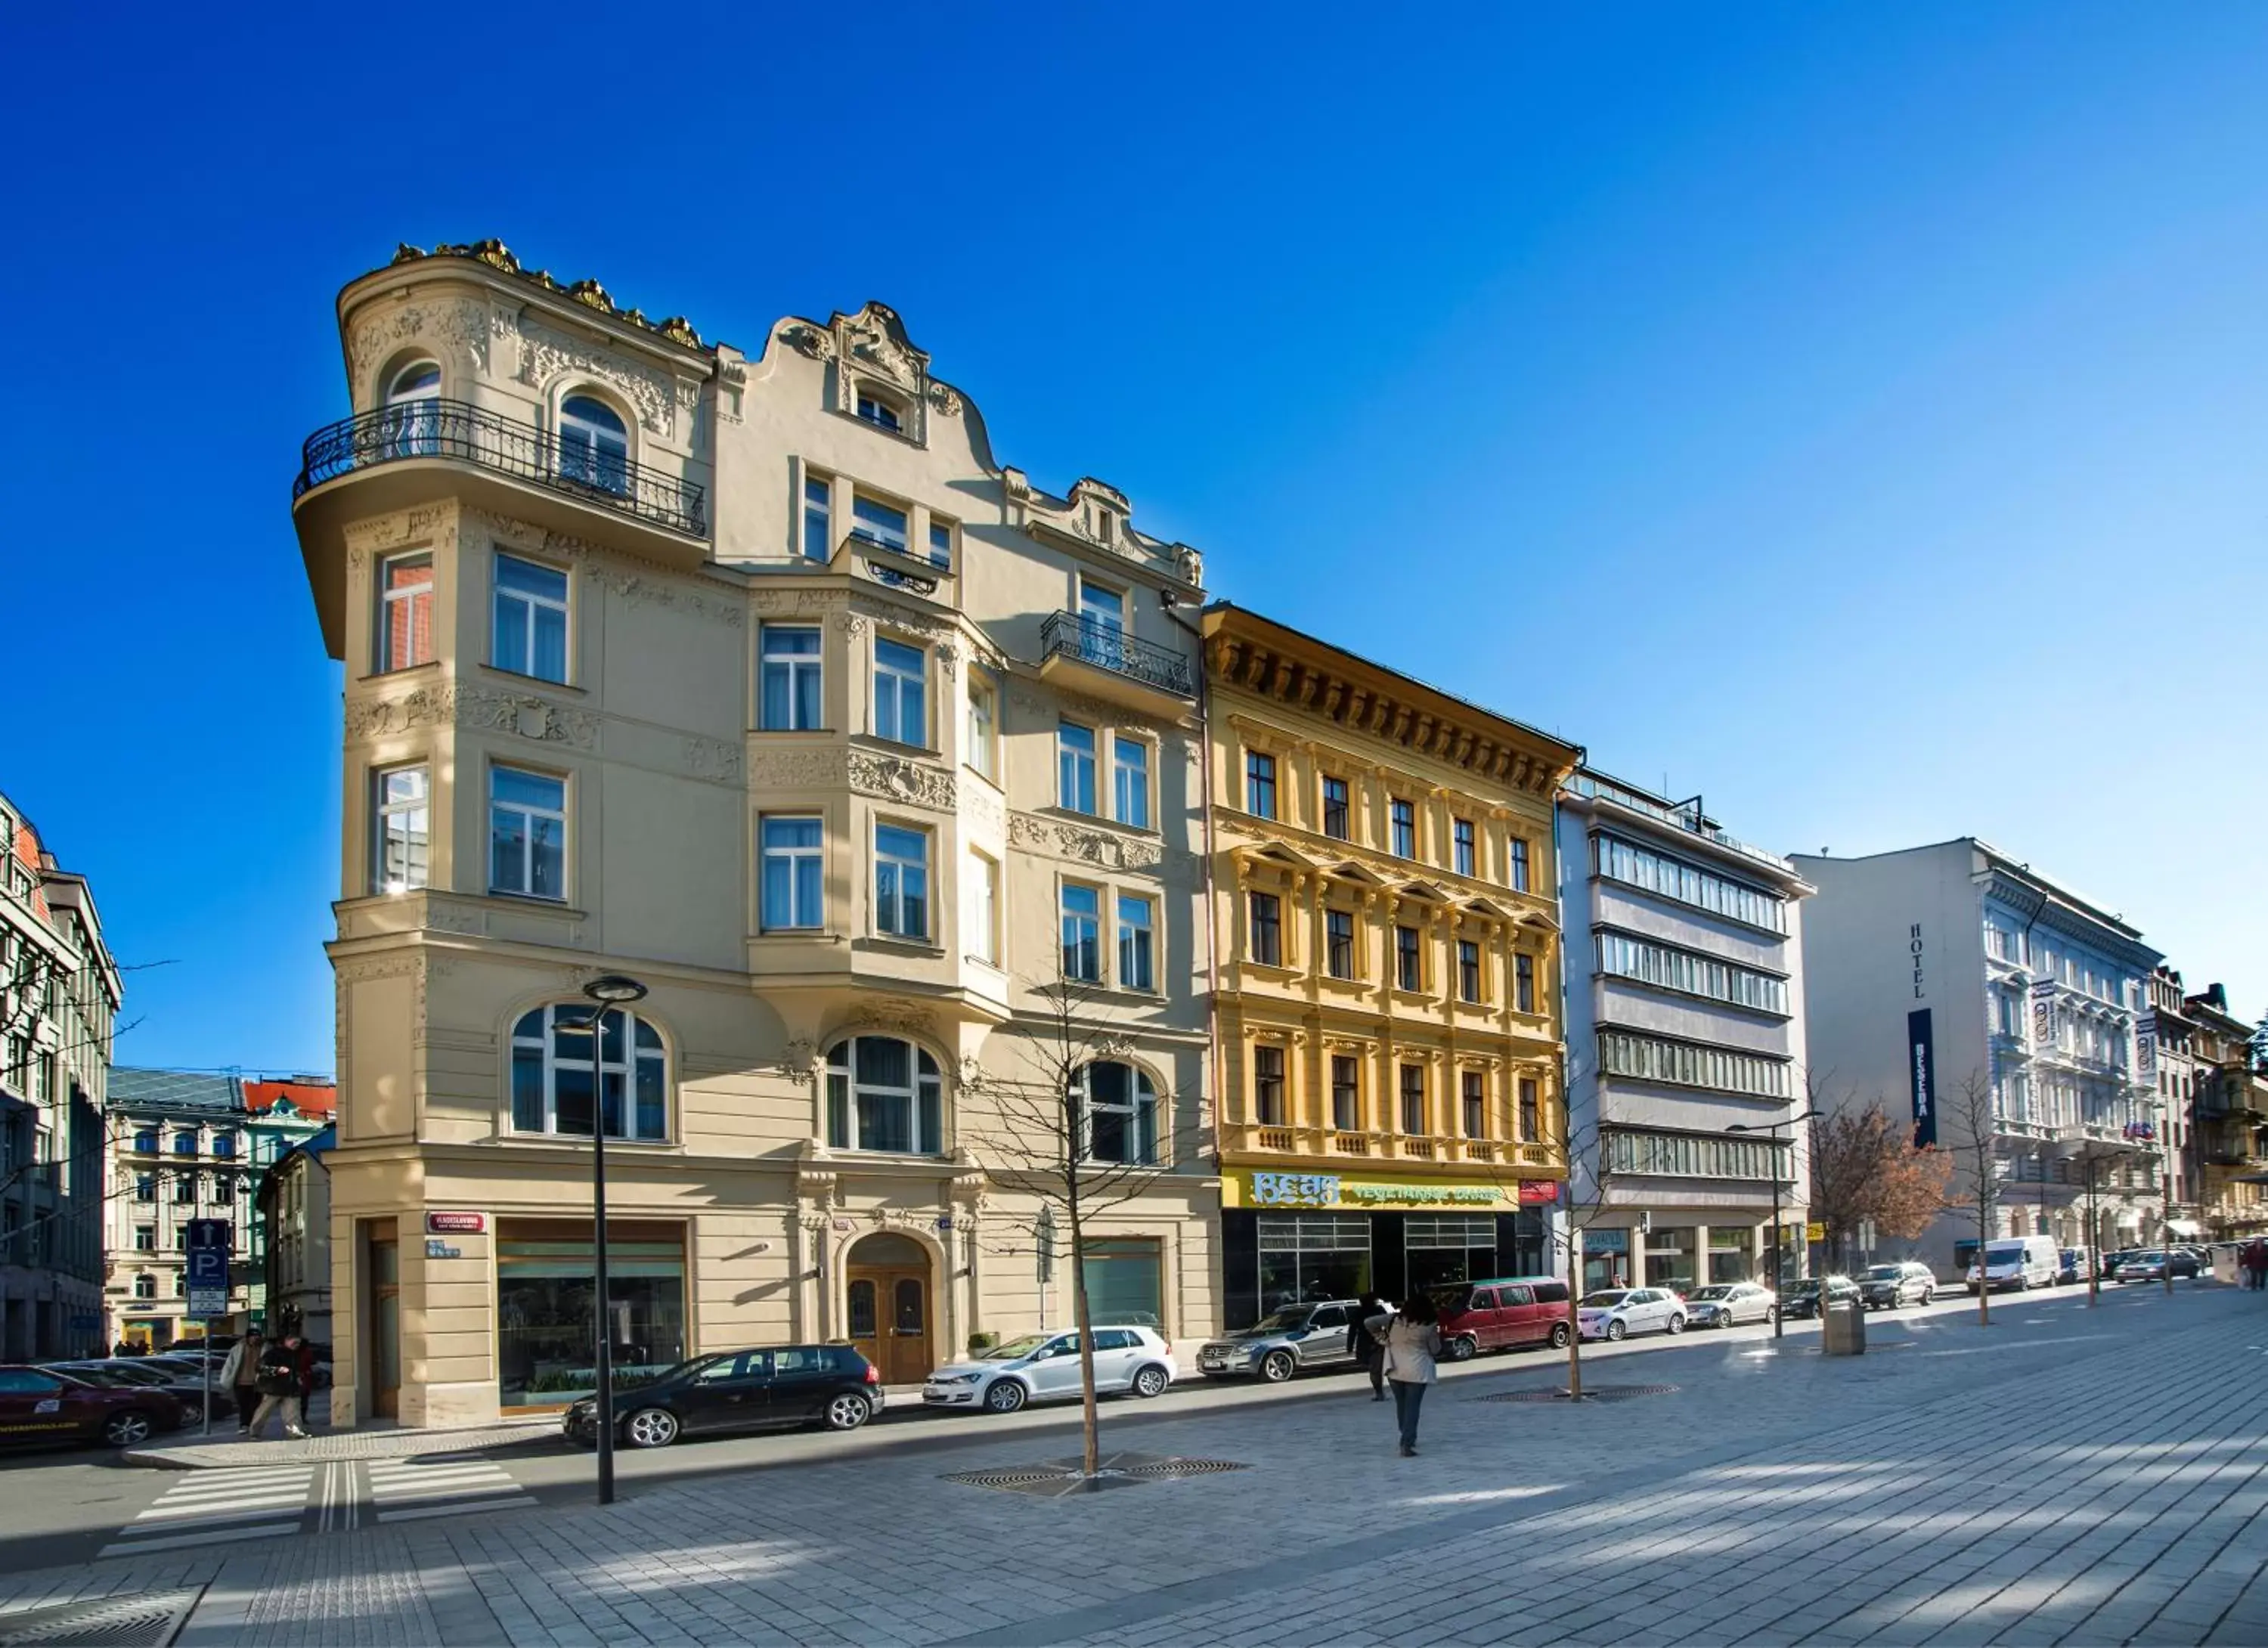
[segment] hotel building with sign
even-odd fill
[[[1805,996],[1809,1056],[1837,1105],[1880,1099],[1889,1114],[1912,1118],[1919,1142],[1962,1151],[1970,1148],[1962,1115],[1965,1091],[1989,1094],[1987,1133],[2000,1188],[1994,1215],[1999,1236],[2047,1234],[2062,1245],[2115,1249],[2162,1238],[2169,1098],[2161,1089],[2150,1019],[2152,977],[2163,958],[2124,920],[1974,837],[1850,859],[1798,854],[1792,862],[1819,889],[1805,914]],[[1947,1276],[1964,1272],[1978,1232],[1973,1210],[1941,1215],[1913,1254]],[[2090,1162],[2095,1183],[2097,1226],[2088,1229],[2086,1199]],[[1975,1171],[1962,1154],[1955,1188]]]
[[[1552,795],[1580,755],[1576,747],[1233,605],[1204,614],[1217,982],[1214,1057],[1219,1060],[1222,1298],[1226,1327],[1239,1328],[1285,1304],[1373,1291],[1392,1300],[1436,1282],[1535,1272],[1548,1266],[1545,1214],[1563,1180],[1560,1004]]]
[[[617,304],[593,281],[564,285],[490,242],[402,253],[345,288],[336,305],[351,416],[309,438],[292,509],[326,647],[344,666],[342,866],[335,942],[340,1105],[329,1168],[335,1420],[461,1425],[563,1402],[593,1382],[592,1129],[607,1128],[613,1293],[602,1314],[626,1382],[696,1351],[846,1338],[895,1383],[919,1379],[981,1332],[1018,1333],[1070,1318],[1070,1264],[1082,1262],[1099,1311],[1187,1340],[1218,1329],[1217,1176],[1201,1141],[1208,1043],[1195,642],[1168,610],[1203,607],[1199,556],[1137,529],[1126,496],[1090,478],[1053,495],[995,459],[977,407],[940,379],[887,307],[778,321],[748,353]],[[1079,1073],[1079,1148],[1088,1160],[1135,1169],[1136,1194],[1095,1216],[1085,1254],[1051,1254],[1002,1094],[1045,1079],[1046,990],[1068,976],[1080,1026],[1111,1045]],[[628,974],[651,993],[593,1026],[584,985]]]
[[[1775,1178],[1787,1271],[1799,1274],[1808,1189],[1802,1124],[1787,1125],[1804,1110],[1803,901],[1812,889],[1787,860],[1730,836],[1705,814],[1698,798],[1678,803],[1583,769],[1561,791],[1558,829],[1561,901],[1569,987],[1566,1021],[1573,1155],[1570,1205],[1582,1231],[1584,1288],[1628,1285],[1690,1286],[1769,1276]]]

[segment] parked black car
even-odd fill
[[[837,1344],[752,1349],[707,1355],[681,1364],[651,1382],[614,1395],[616,1438],[633,1448],[661,1447],[683,1437],[812,1424],[839,1431],[858,1429],[882,1409],[885,1397],[877,1370],[856,1350]],[[570,1406],[563,1426],[567,1439],[584,1446],[596,1446],[595,1402],[588,1397]]]
[[[1928,1266],[1915,1261],[1885,1262],[1870,1267],[1859,1282],[1863,1306],[1869,1309],[1893,1309],[1911,1304],[1927,1305],[1933,1300],[1936,1288],[1935,1276]]]
[[[1803,1278],[1788,1284],[1780,1295],[1780,1311],[1786,1319],[1805,1319],[1821,1314],[1823,1299],[1826,1302],[1861,1302],[1860,1288],[1849,1276],[1838,1274],[1822,1277]]]

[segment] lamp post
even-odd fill
[[[1775,1303],[1772,1313],[1773,1335],[1777,1341],[1784,1336],[1784,1316],[1778,1299],[1780,1281],[1782,1245],[1780,1176],[1776,1150],[1771,1166],[1772,1208],[1772,1284]],[[1727,1125],[1728,1133],[1766,1133],[1776,1146],[1778,1130],[1813,1119],[1819,1114],[1815,1108],[1785,1120],[1765,1123]],[[1823,1320],[1824,1302],[1821,1306]]]
[[[605,975],[585,982],[582,993],[593,1003],[590,1019],[594,1085],[593,1151],[594,1278],[596,1293],[594,1424],[596,1433],[599,1504],[610,1505],[615,1497],[612,1365],[611,1362],[610,1284],[608,1258],[606,1196],[606,1085],[604,1079],[603,1037],[608,1008],[626,1008],[648,995],[646,985],[622,975]],[[625,1079],[622,1102],[626,1107],[633,1100],[629,1076],[635,1067],[630,1026],[624,1025]]]

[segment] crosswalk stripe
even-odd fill
[[[164,1497],[179,1500],[225,1498],[232,1495],[277,1492],[306,1492],[310,1483],[307,1479],[294,1481],[251,1482],[219,1484],[188,1484],[169,1490]]]
[[[303,1506],[306,1498],[304,1490],[286,1490],[221,1499],[162,1500],[139,1512],[136,1519],[175,1515],[273,1514],[284,1508],[298,1509]]]
[[[242,1469],[196,1471],[186,1480],[173,1486],[169,1491],[180,1491],[188,1489],[254,1482],[308,1481],[315,1474],[313,1467],[287,1466]]]
[[[434,1487],[510,1482],[512,1478],[502,1473],[458,1473],[443,1475],[380,1479],[372,1481],[372,1489],[375,1493],[397,1492]]]
[[[98,1554],[98,1557],[134,1555],[247,1540],[283,1536],[297,1533],[299,1522],[296,1519],[283,1524],[260,1524],[148,1539],[129,1539],[104,1547]]]
[[[536,1504],[533,1497],[522,1491],[515,1490],[510,1497],[476,1500],[458,1500],[380,1512],[378,1519],[381,1523],[468,1513],[479,1511],[512,1508]]]

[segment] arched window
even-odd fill
[[[893,433],[903,433],[903,419],[895,399],[883,392],[862,386],[858,388],[855,399],[856,416],[862,420]]]
[[[1146,1166],[1158,1165],[1156,1115],[1159,1100],[1149,1075],[1132,1066],[1110,1060],[1091,1063],[1080,1072],[1079,1092],[1086,1159],[1097,1162]]]
[[[942,1078],[938,1064],[928,1052],[900,1039],[882,1036],[861,1036],[839,1043],[828,1055],[826,1077],[828,1137],[832,1148],[933,1155],[941,1151]]]
[[[560,475],[615,493],[628,492],[628,438],[626,423],[611,408],[589,396],[573,396],[562,404],[559,427]]]
[[[157,1153],[159,1148],[158,1129],[145,1129],[137,1131],[135,1136],[134,1151],[142,1153]]]
[[[607,1137],[659,1142],[666,1137],[667,1058],[658,1030],[644,1019],[615,1008],[603,1012],[603,1038],[595,1037],[587,1003],[562,1003],[532,1010],[519,1019],[512,1034],[512,1126],[515,1132],[590,1137],[599,1093],[603,1091]]]
[[[439,450],[439,400],[442,376],[437,362],[421,359],[410,362],[394,372],[385,386],[385,412],[381,428],[390,457],[431,454]]]

